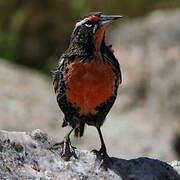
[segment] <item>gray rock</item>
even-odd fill
[[[113,156],[113,165],[106,170],[100,167],[100,162],[96,158],[96,156],[88,151],[76,149],[78,159],[73,158],[69,161],[63,161],[60,156],[61,148],[52,151],[51,146],[57,141],[45,133],[39,130],[35,130],[30,133],[22,132],[16,132],[0,131],[0,179],[4,180],[19,179],[25,179],[29,180],[40,179],[44,180],[65,179],[79,179],[83,180],[88,179],[92,180],[99,179],[139,180],[176,180],[180,179],[180,175],[178,175],[177,170],[180,174],[180,162],[175,161],[170,165],[164,162],[158,161],[160,160],[150,159],[145,157],[129,160],[114,158]]]

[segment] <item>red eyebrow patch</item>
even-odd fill
[[[99,21],[101,19],[98,17],[91,17],[87,20],[94,21]]]

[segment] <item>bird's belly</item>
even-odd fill
[[[92,114],[96,114],[97,112],[95,108],[99,106],[101,104],[107,101],[114,91],[115,81],[115,74],[111,65],[107,63],[99,62],[91,60],[90,62],[81,62],[77,60],[74,61],[74,62],[68,65],[68,72],[64,73],[64,75],[66,83],[66,97],[69,102],[71,102],[73,107],[81,109],[80,110],[80,115]]]

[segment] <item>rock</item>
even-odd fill
[[[152,180],[156,179],[161,180],[180,180],[180,172],[178,168],[180,167],[180,162],[174,162],[170,165],[164,162],[157,160],[144,157],[129,160],[114,158],[112,158],[113,164],[106,170],[100,167],[100,162],[96,158],[96,156],[88,151],[84,150],[76,149],[78,159],[71,158],[70,161],[63,161],[60,156],[61,148],[52,151],[51,146],[57,141],[51,137],[47,134],[39,130],[35,130],[29,133],[23,132],[16,132],[0,131],[0,179],[4,180],[15,179],[25,179],[29,180],[36,179],[41,179],[46,180],[55,179],[59,180],[64,179],[73,179],[77,180],[81,179],[83,180],[87,179],[92,180],[98,179],[141,180]]]

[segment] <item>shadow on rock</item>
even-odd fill
[[[151,159],[146,157],[142,157],[135,159],[128,160],[112,157],[113,163],[114,164],[110,167],[110,171],[111,170],[114,172],[124,180],[180,180],[180,176],[176,170],[173,167],[166,163],[156,159]]]

